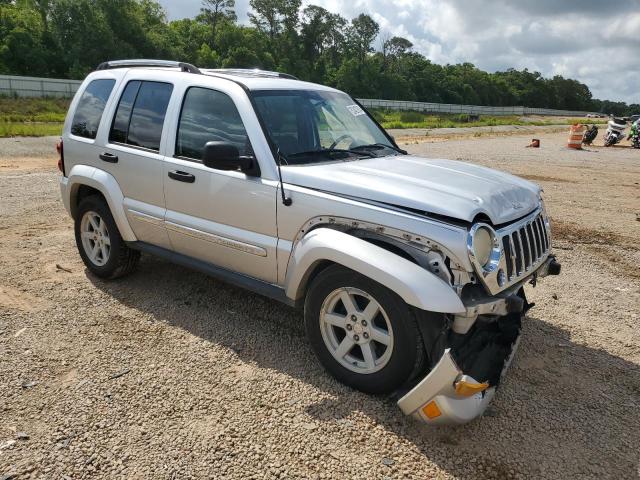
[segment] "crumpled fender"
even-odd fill
[[[450,285],[424,268],[380,247],[348,234],[328,228],[317,228],[306,235],[298,242],[289,261],[285,283],[285,294],[294,301],[303,296],[309,275],[318,263],[326,260],[342,265],[378,282],[395,292],[408,304],[427,311],[446,313],[465,313],[465,307]]]
[[[85,165],[75,165],[69,173],[68,177],[62,177],[60,184],[65,205],[71,216],[75,216],[75,200],[78,190],[81,185],[92,187],[100,191],[105,198],[121,235],[125,241],[136,241],[137,239],[128,222],[124,209],[124,197],[118,183],[114,177],[106,171],[93,167]]]

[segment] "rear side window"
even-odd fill
[[[199,87],[190,87],[185,96],[179,122],[175,155],[192,159],[201,160],[205,144],[210,141],[222,141],[230,143],[237,147],[240,155],[253,155],[248,137],[240,116],[235,105],[229,96],[221,92]]]
[[[98,128],[108,99],[115,84],[115,79],[100,79],[91,81],[81,96],[75,111],[71,127],[71,134],[91,139],[96,138]]]
[[[109,142],[116,142],[158,151],[166,112],[173,88],[172,84],[157,82],[139,81],[135,80],[128,83],[121,97],[113,122],[112,128],[109,137]]]

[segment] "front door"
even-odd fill
[[[210,169],[201,163],[204,146],[208,141],[222,141],[234,144],[242,155],[253,155],[251,144],[242,120],[232,99],[224,92],[202,87],[190,87],[185,92],[177,128],[174,155],[165,157],[164,188],[166,207],[165,224],[173,249],[177,252],[272,283],[277,281],[276,260],[277,232],[276,219],[276,183],[256,176],[250,176],[238,171],[225,171]]]

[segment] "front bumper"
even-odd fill
[[[502,328],[507,334],[499,340],[510,339],[505,348],[509,348],[507,356],[501,355],[496,362],[503,362],[501,370],[498,363],[492,379],[493,385],[479,382],[470,375],[465,375],[454,359],[454,353],[451,348],[447,348],[441,358],[428,375],[398,401],[398,405],[403,412],[429,425],[464,424],[482,415],[496,392],[497,385],[508,369],[518,348],[521,333],[519,322],[529,306],[525,298],[511,290],[501,296],[493,297],[475,298],[465,301],[466,316],[457,316],[452,329],[454,335],[460,339],[464,338],[479,315],[487,315],[493,318],[498,318],[496,325],[502,323]],[[548,275],[556,275],[560,273],[560,265],[552,255],[526,281],[530,281]],[[473,319],[470,325],[464,324],[456,330],[455,322],[461,318]],[[485,371],[482,367],[476,368],[465,359],[466,366],[465,370]],[[510,323],[517,323],[517,330],[513,329]],[[518,322],[510,322],[515,318]]]

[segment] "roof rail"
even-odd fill
[[[197,74],[201,74],[200,69],[191,64],[183,62],[163,60],[147,59],[130,59],[126,60],[119,60],[103,62],[96,67],[96,70],[102,70],[118,68],[147,67],[170,67],[179,68],[184,72]]]
[[[280,78],[296,80],[300,80],[298,78],[290,74],[278,72],[262,70],[255,68],[257,69],[207,69],[206,72],[241,76],[250,77],[259,77]]]

